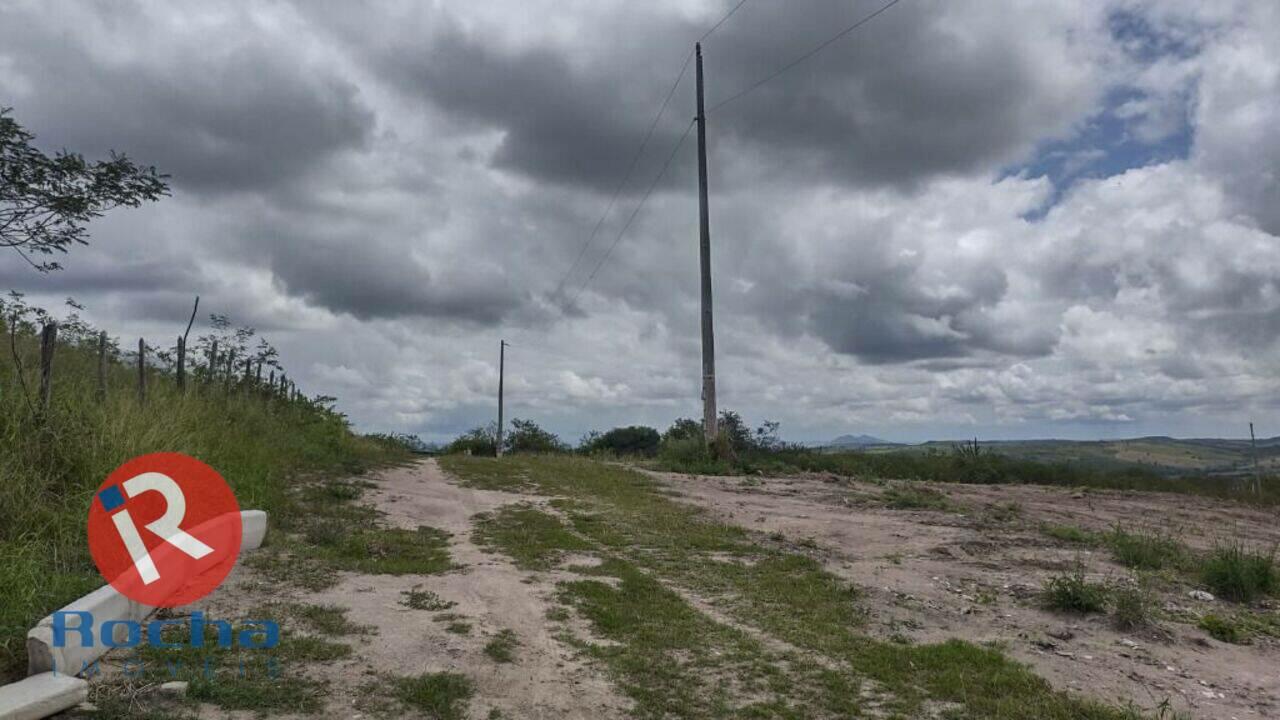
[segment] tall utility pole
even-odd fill
[[[696,91],[700,218],[701,309],[702,355],[703,374],[702,383],[702,396],[704,404],[704,428],[706,440],[709,445],[715,442],[718,434],[717,425],[712,299],[706,143],[706,122],[704,108],[703,67],[700,43],[695,45],[696,61]]]
[[[496,437],[496,456],[501,457],[503,453],[503,438],[504,416],[503,395],[504,381],[505,348],[508,344],[504,340],[500,340],[500,369],[498,393],[498,425]]]

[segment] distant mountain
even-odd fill
[[[891,444],[884,440],[870,435],[863,434],[859,435],[842,435],[829,442],[828,447],[862,447],[876,445],[884,445]]]

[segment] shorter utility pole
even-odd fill
[[[508,345],[503,338],[500,342],[500,367],[498,393],[498,423],[496,437],[495,453],[497,457],[502,457],[503,453],[504,402],[503,404],[504,379],[505,353],[505,347]]]
[[[1256,439],[1254,432],[1254,425],[1251,421],[1249,424],[1251,443],[1251,453],[1255,476],[1254,493],[1260,496],[1262,483],[1261,473],[1258,462]]]

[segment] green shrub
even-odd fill
[[[662,438],[655,428],[644,426],[629,426],[615,428],[603,434],[593,434],[588,436],[581,445],[581,450],[589,453],[606,452],[618,455],[636,455],[650,457],[657,453]]]
[[[659,465],[665,469],[677,472],[714,475],[733,474],[733,465],[725,460],[713,457],[699,431],[698,435],[691,437],[682,437],[674,439],[664,439],[659,450]]]
[[[1249,549],[1242,544],[1219,546],[1201,560],[1200,567],[1201,581],[1224,599],[1240,602],[1250,602],[1259,597],[1276,593],[1280,588],[1280,582],[1275,565],[1275,549],[1267,553]]]
[[[1044,588],[1042,595],[1043,602],[1046,607],[1053,610],[1086,614],[1105,611],[1108,592],[1103,584],[1089,582],[1086,578],[1082,567],[1077,567],[1074,572],[1050,578]]]
[[[477,456],[496,456],[496,423],[489,426],[476,427],[472,429],[455,439],[445,447],[444,452],[448,454],[469,454]]]
[[[1211,614],[1207,614],[1200,619],[1198,626],[1220,641],[1233,644],[1247,644],[1249,640],[1248,634],[1241,624],[1233,619]]]

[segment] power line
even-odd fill
[[[585,281],[572,298],[570,305],[574,304],[579,296],[591,282],[625,234],[672,163],[678,151],[688,136],[695,123],[691,121],[672,150],[660,171],[655,177],[613,242]]]
[[[769,75],[740,91],[719,102],[710,109],[711,113],[753,91],[759,87],[781,75],[812,57],[828,46],[841,39],[872,20],[900,2],[902,0],[892,0],[888,3],[844,29],[834,36],[828,39],[809,51],[788,63]]]
[[[703,41],[718,29],[725,22],[745,4],[746,0],[740,0],[731,10],[714,25],[701,36],[698,38],[697,42]]]
[[[578,266],[601,229],[604,223],[630,179],[638,164],[675,92],[686,72],[694,54],[692,49],[686,56],[674,82],[668,91],[658,111],[650,125],[623,178],[614,191],[605,209],[587,239],[581,247],[573,263],[561,279],[551,297],[553,302],[560,294],[566,283]],[[704,40],[717,30],[745,4],[747,0],[740,0],[737,4],[699,38],[698,42]]]
[[[553,301],[561,292],[565,283],[575,270],[602,227],[606,219],[629,180],[653,135],[658,124],[686,71],[692,56],[692,51],[686,58],[674,82],[665,97],[658,112],[649,126],[648,130],[641,144],[632,159],[627,171],[622,180],[615,189],[603,213],[595,225],[592,232],[581,248],[573,264],[561,279],[551,297]]]

